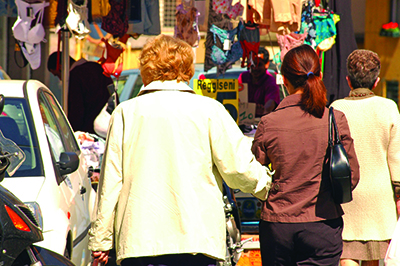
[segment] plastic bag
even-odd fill
[[[388,248],[384,261],[385,266],[396,266],[400,265],[400,218],[399,218],[391,241]]]

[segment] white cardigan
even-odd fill
[[[343,112],[347,118],[360,167],[360,180],[353,193],[353,201],[342,205],[345,215],[343,216],[344,224],[343,239],[348,241],[357,240],[363,241],[374,240],[379,241],[391,239],[397,221],[396,210],[392,181],[400,181],[400,116],[398,107],[394,101],[378,96],[357,99],[346,98],[331,103],[334,108]]]
[[[95,221],[90,229],[89,249],[106,251],[112,248],[115,235],[117,259],[118,264],[123,258],[179,253],[202,253],[214,258],[224,260],[226,251],[225,242],[226,233],[225,228],[226,224],[222,198],[222,179],[230,186],[266,199],[271,180],[264,167],[258,163],[251,152],[251,139],[244,136],[223,105],[213,99],[181,90],[192,91],[184,82],[168,81],[163,82],[157,81],[146,86],[144,90],[162,90],[142,95],[122,103],[113,112],[108,132],[98,191],[98,206]]]

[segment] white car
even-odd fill
[[[0,94],[5,95],[5,104],[3,112],[0,116],[0,129],[5,137],[15,142],[25,153],[26,159],[12,177],[6,177],[2,183],[4,186],[30,207],[43,231],[44,241],[36,244],[68,257],[77,266],[88,266],[91,261],[91,253],[88,249],[88,232],[91,222],[91,216],[96,194],[88,177],[88,165],[66,117],[54,95],[46,86],[38,81],[32,80],[27,81],[3,80],[0,84]]]

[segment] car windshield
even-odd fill
[[[14,174],[12,177],[33,176],[43,176],[43,169],[36,133],[33,126],[31,114],[25,99],[6,98],[4,108],[2,113],[0,116],[0,128],[5,138],[11,139],[14,142],[23,150],[26,156],[25,160],[18,170]],[[5,177],[8,177],[7,173]]]

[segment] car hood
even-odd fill
[[[0,184],[11,192],[23,202],[33,202],[37,200],[39,194],[44,183],[45,179],[44,177],[6,177]]]

